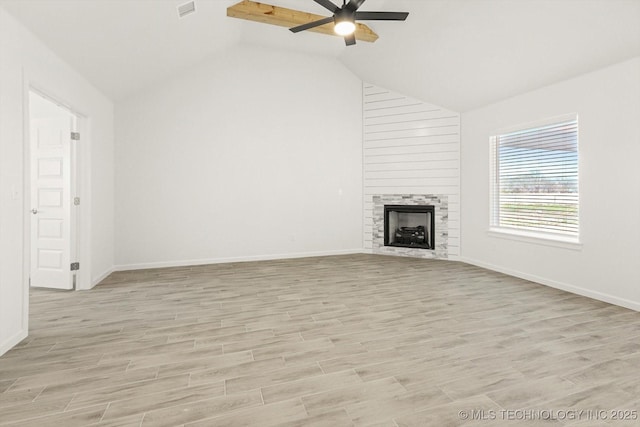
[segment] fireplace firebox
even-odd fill
[[[435,249],[435,243],[434,206],[430,205],[384,205],[384,245],[388,246],[405,247],[427,249]]]

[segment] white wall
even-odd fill
[[[363,130],[364,204],[364,219],[363,240],[365,249],[372,250],[373,212],[373,196],[389,194],[419,194],[446,196],[448,205],[447,230],[442,230],[448,234],[446,253],[448,259],[456,259],[460,254],[460,114],[423,102],[371,84],[365,84],[363,102],[364,126]]]
[[[361,115],[361,82],[336,60],[266,49],[237,47],[151,90],[116,104],[116,262],[119,269],[298,256],[361,251],[362,120]]]
[[[640,310],[640,188],[638,169],[640,154],[640,57],[466,113],[462,115],[462,254],[465,261],[613,303]],[[579,115],[580,212],[582,249],[575,250],[489,236],[487,232],[489,220],[489,135],[496,129],[574,112]]]
[[[90,287],[113,266],[113,105],[83,78],[61,60],[0,7],[0,355],[26,336],[28,325],[28,290],[27,286],[28,274],[24,240],[25,220],[28,210],[28,196],[25,202],[24,159],[24,106],[27,85],[33,85],[88,117],[89,133],[87,140],[90,146],[87,152],[92,167],[89,179],[83,184],[90,189],[83,194],[91,194],[89,210],[91,222],[87,214],[82,225],[83,239],[87,252],[91,247],[92,257],[83,262],[82,268],[87,272],[84,287]]]

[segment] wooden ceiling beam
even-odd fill
[[[236,4],[227,8],[227,16],[242,19],[275,25],[290,28],[325,18],[327,17],[319,15],[267,4],[256,2],[249,0],[244,0]],[[378,35],[365,24],[356,23],[356,40],[368,42],[374,42],[378,39]],[[331,23],[307,30],[319,33],[341,37],[336,34],[333,30],[334,25]]]

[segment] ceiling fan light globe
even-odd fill
[[[350,35],[355,32],[356,28],[355,23],[350,21],[340,21],[335,23],[334,29],[335,33],[341,36],[345,36]]]

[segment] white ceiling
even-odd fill
[[[343,62],[364,80],[457,111],[465,111],[513,96],[640,55],[640,0],[455,0],[421,1],[402,0],[393,2],[393,7],[411,10],[408,25],[381,29],[382,36],[375,46],[366,46],[342,56]]]
[[[292,34],[284,28],[226,17],[226,8],[238,0],[196,0],[197,12],[182,19],[177,18],[176,6],[186,0],[0,0],[2,5],[53,50],[113,100],[117,101],[145,88],[158,83],[239,44],[265,46],[336,57],[363,80],[457,111],[465,111],[636,56],[640,55],[640,0],[368,0],[361,10],[409,11],[410,15],[406,22],[368,22],[381,37],[375,44],[362,43],[348,49],[339,38],[311,33]],[[273,4],[326,15],[326,10],[311,0],[270,0]]]

